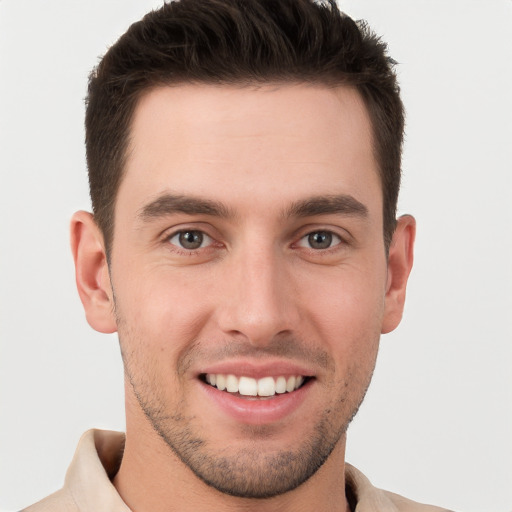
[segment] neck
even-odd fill
[[[325,463],[310,479],[295,489],[279,496],[265,499],[241,498],[222,493],[204,483],[181,461],[154,430],[142,412],[130,415],[127,409],[127,431],[125,449],[121,465],[113,483],[121,497],[133,512],[194,512],[198,510],[219,511],[267,512],[306,511],[319,510],[337,512],[350,512],[345,493],[344,459],[345,451],[345,436],[342,437]]]

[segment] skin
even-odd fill
[[[72,246],[76,263],[77,283],[89,323],[100,332],[118,332],[125,366],[127,436],[124,457],[114,483],[123,499],[135,511],[252,510],[264,511],[347,510],[343,471],[347,426],[362,401],[374,368],[380,335],[395,328],[401,319],[407,279],[411,268],[415,223],[411,216],[400,217],[388,257],[384,248],[381,187],[373,151],[370,120],[360,96],[354,89],[284,84],[242,88],[189,85],[157,88],[143,95],[135,112],[125,173],[116,199],[114,236],[109,269],[102,236],[89,213],[79,211],[72,220]],[[293,365],[311,377],[296,406],[272,421],[261,421],[255,414],[241,421],[220,407],[199,375],[223,364],[244,368]],[[201,247],[191,250],[180,246],[180,233],[189,230],[204,237]],[[333,236],[329,247],[315,245],[309,234]]]

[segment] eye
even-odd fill
[[[316,231],[306,235],[299,240],[298,246],[310,248],[316,250],[328,249],[343,242],[342,239],[337,235],[329,231]]]
[[[185,230],[183,231],[179,231],[169,238],[169,242],[174,245],[181,248],[188,250],[194,250],[205,247],[211,245],[213,241],[212,238],[205,234],[204,232],[196,230]]]

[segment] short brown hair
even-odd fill
[[[394,62],[387,54],[387,46],[361,21],[356,22],[339,11],[334,0],[178,0],[164,5],[130,26],[126,33],[111,47],[90,75],[86,108],[86,147],[91,199],[96,221],[103,233],[108,254],[113,237],[115,199],[123,174],[131,122],[137,102],[143,92],[154,86],[184,83],[231,84],[245,85],[266,82],[293,82],[353,86],[359,91],[367,107],[373,128],[374,152],[379,169],[383,195],[384,241],[387,250],[395,228],[396,208],[400,183],[404,114],[394,70]]]

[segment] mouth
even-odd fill
[[[230,361],[217,364],[209,368],[204,368],[202,373],[195,374],[206,399],[204,405],[211,415],[215,415],[223,421],[227,418],[234,420],[236,429],[242,424],[249,425],[277,425],[292,419],[305,402],[311,405],[315,401],[317,376],[312,374],[306,366],[281,361],[268,361],[260,365],[245,361]]]
[[[283,376],[267,376],[257,379],[252,377],[241,375],[214,373],[200,374],[200,379],[205,383],[219,390],[230,394],[248,399],[267,399],[275,396],[293,392],[298,390],[306,384],[312,378],[307,376],[299,375]]]

